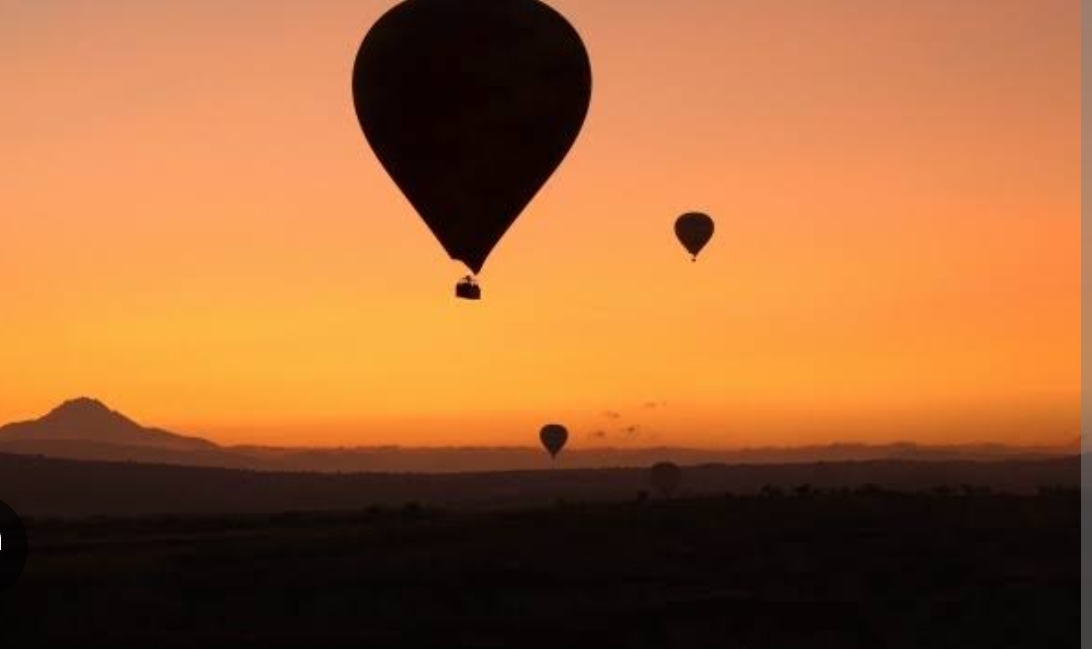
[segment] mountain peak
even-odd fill
[[[67,411],[75,411],[90,412],[99,411],[112,412],[104,403],[94,398],[81,396],[73,399],[67,400],[52,410],[51,413]]]
[[[76,404],[86,404],[95,405],[101,407],[105,407],[102,401],[92,397],[82,396],[67,400],[61,404],[63,405]]]
[[[49,412],[41,421],[62,424],[99,429],[124,428],[129,429],[139,427],[136,423],[108,407],[99,400],[87,397],[80,397],[66,401]]]
[[[39,419],[0,426],[0,442],[38,442],[56,440],[181,450],[206,450],[217,447],[214,443],[198,438],[188,437],[153,428],[146,428],[118,412],[113,410],[97,399],[86,397],[78,397],[64,402]]]

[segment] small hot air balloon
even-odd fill
[[[582,128],[591,97],[591,66],[580,35],[562,15],[538,0],[406,0],[385,13],[364,37],[353,67],[353,97],[358,121],[377,158],[447,252],[477,275],[497,243],[564,159]],[[471,277],[457,284],[457,297],[480,299],[480,290]]]
[[[653,488],[661,493],[665,497],[670,498],[677,489],[681,481],[682,473],[681,469],[676,464],[669,462],[659,462],[652,466],[650,472],[650,481]]]
[[[565,445],[568,438],[568,432],[566,428],[559,424],[547,424],[540,430],[540,439],[543,445],[550,454],[552,458],[555,458]]]
[[[691,255],[693,261],[711,238],[714,232],[714,222],[708,215],[698,212],[689,212],[678,217],[674,227],[677,238]]]

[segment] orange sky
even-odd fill
[[[593,64],[594,90],[588,121],[570,156],[493,253],[482,276],[484,301],[470,304],[450,296],[463,267],[449,260],[369,151],[353,115],[349,74],[360,38],[391,2],[370,0],[0,1],[0,81],[0,369],[0,422],[37,416],[72,395],[96,396],[139,420],[232,443],[324,444],[529,444],[545,420],[568,422],[575,444],[671,444],[713,446],[890,440],[1052,443],[1077,436],[1080,386],[1080,24],[1078,0],[671,0],[553,0],[585,38]],[[717,219],[718,234],[693,265],[671,235],[675,215],[702,210]]]

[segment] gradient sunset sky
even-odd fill
[[[229,443],[356,445],[534,444],[542,422],[568,423],[572,445],[730,446],[865,441],[1056,443],[1076,438],[1080,411],[1080,2],[1066,0],[552,0],[584,37],[593,64],[594,88],[589,118],[569,157],[492,254],[482,275],[483,302],[456,301],[450,291],[465,269],[447,257],[369,150],[353,113],[349,76],[360,40],[390,0],[0,0],[0,370],[0,423],[38,416],[68,397],[93,395],[140,421]],[[718,233],[694,265],[672,235],[674,217],[694,209],[715,217]]]

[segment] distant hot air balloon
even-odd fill
[[[360,126],[378,159],[448,253],[477,274],[501,238],[566,156],[583,125],[591,95],[591,66],[580,36],[564,17],[538,0],[406,0],[383,15],[363,38],[353,70],[353,98]],[[471,276],[458,284],[456,296],[473,299],[481,295]]]
[[[568,432],[566,428],[559,424],[547,424],[540,430],[540,439],[543,445],[550,454],[552,458],[555,458],[565,445],[568,438]]]
[[[694,262],[699,253],[711,238],[714,232],[714,222],[707,214],[696,212],[689,212],[678,217],[674,227],[677,238],[691,255]]]
[[[658,491],[666,497],[671,497],[677,489],[681,481],[682,473],[681,469],[676,464],[669,462],[659,462],[651,467],[650,474],[650,481],[654,489]]]

